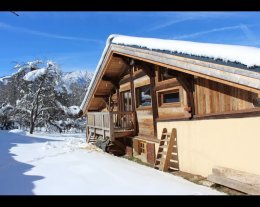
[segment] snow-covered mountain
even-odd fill
[[[93,73],[87,71],[83,71],[79,70],[78,71],[68,72],[64,72],[62,76],[62,80],[66,83],[70,85],[70,84],[75,83],[79,84],[80,85],[84,85],[82,86],[86,85],[86,84],[89,80],[90,79],[92,78],[93,74]]]
[[[0,85],[6,85],[11,77],[12,76],[3,76],[5,77],[1,77],[0,80]]]
[[[72,92],[71,91],[71,86],[74,84],[81,85],[79,86],[85,87],[90,83],[92,76],[93,78],[93,74],[92,72],[77,70],[79,71],[67,72],[63,72],[62,77],[63,86],[67,89],[68,93]]]

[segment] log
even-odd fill
[[[221,185],[226,186],[231,188],[248,194],[255,195],[260,195],[260,176],[246,172],[241,171],[232,169],[231,168],[221,167],[217,166],[212,169],[212,175],[209,175],[207,179],[212,182],[214,182]]]
[[[233,189],[243,192],[244,192],[251,195],[260,195],[260,188],[247,184],[239,182],[239,181],[227,178],[215,175],[209,175],[207,179],[212,182],[217,183],[221,185],[226,186]]]

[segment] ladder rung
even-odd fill
[[[172,152],[172,155],[176,155],[177,157],[178,153],[174,152]]]
[[[164,146],[159,146],[159,148],[168,148],[168,145],[162,145]]]
[[[178,163],[178,160],[176,160],[170,159],[171,162]]]
[[[161,139],[160,141],[169,141],[171,139],[167,138],[163,138],[165,139]]]
[[[166,155],[166,152],[164,151],[160,152],[157,153],[161,155]]]
[[[170,136],[170,133],[162,133],[162,135]]]
[[[180,170],[178,168],[170,167],[169,166],[170,169],[175,170]]]
[[[172,146],[176,148],[177,146],[178,145],[174,145]]]
[[[165,158],[158,158],[155,160],[160,162],[165,160]]]

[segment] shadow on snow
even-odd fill
[[[31,170],[35,166],[33,165],[20,162],[14,159],[16,155],[10,152],[11,148],[17,146],[17,144],[45,143],[47,141],[59,141],[50,139],[29,137],[13,133],[8,133],[8,131],[0,131],[0,195],[32,195],[34,186],[33,182],[44,178],[43,176],[29,175],[25,175],[25,173]]]

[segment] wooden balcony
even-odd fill
[[[87,136],[88,138],[90,133],[94,134],[94,136],[100,135],[104,137],[104,138],[108,137],[111,141],[115,141],[116,138],[120,138],[129,136],[133,136],[135,133],[134,120],[134,116],[133,112],[88,112],[87,115]]]

